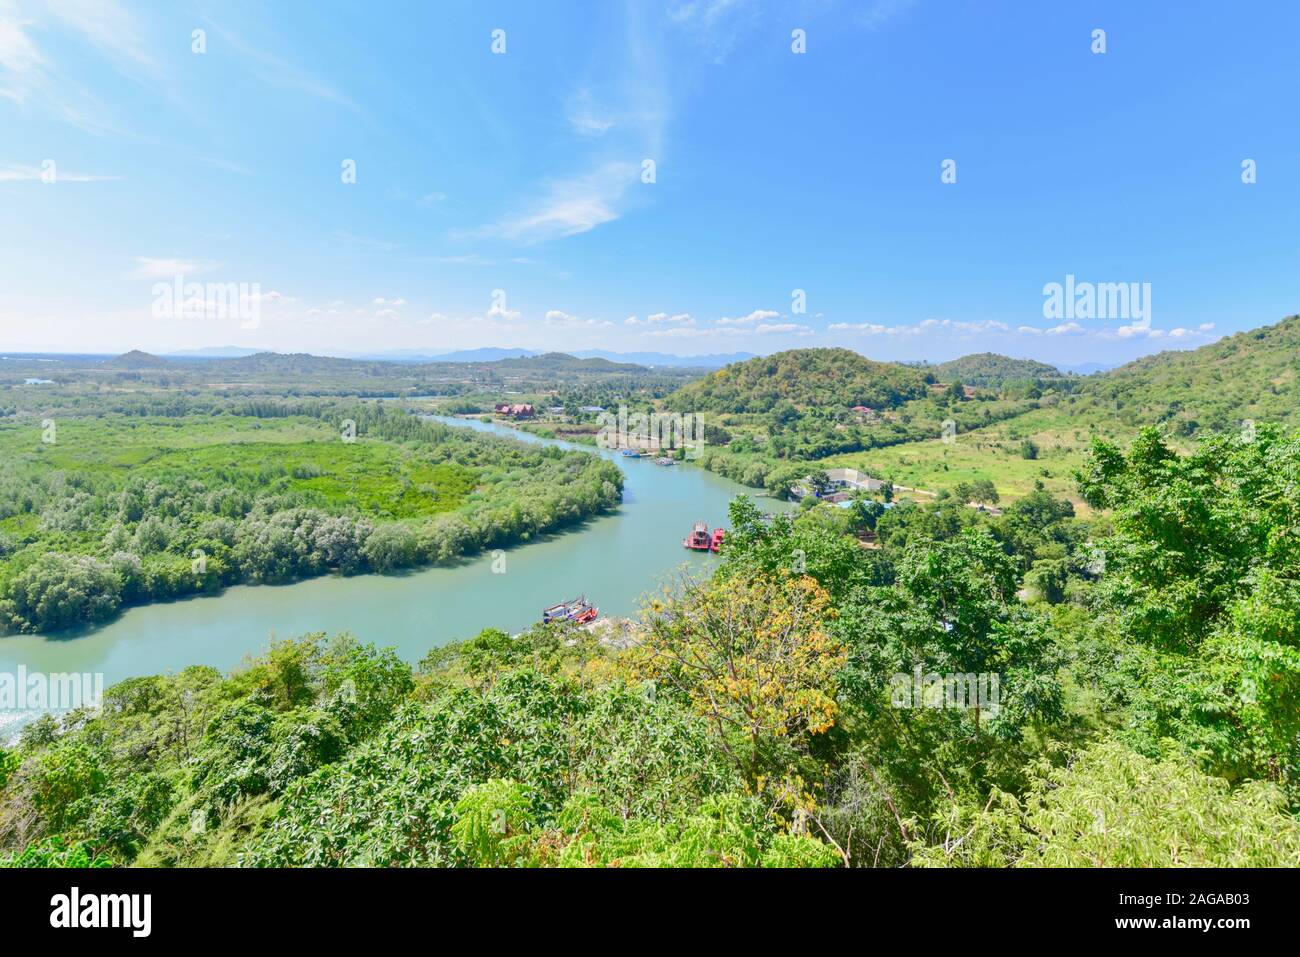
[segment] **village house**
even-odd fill
[[[850,500],[855,492],[861,491],[878,492],[884,487],[884,482],[854,469],[846,468],[834,468],[826,470],[831,490],[829,493],[819,496],[823,501],[837,503]],[[805,478],[802,484],[791,487],[790,493],[793,497],[800,498],[814,494],[808,484],[809,479]]]
[[[496,403],[493,410],[497,414],[517,418],[530,418],[534,416],[535,410],[531,404],[522,404]]]

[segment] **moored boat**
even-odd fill
[[[674,465],[674,459],[664,456],[656,459],[656,464],[663,466],[670,466]]]
[[[710,551],[711,541],[709,529],[707,523],[701,521],[694,523],[688,536],[682,541],[685,548],[700,551]]]
[[[548,623],[560,621],[572,621],[576,623],[583,624],[596,620],[599,614],[598,608],[589,602],[583,594],[577,598],[548,607],[543,610],[543,623]]]
[[[711,550],[716,553],[720,551],[725,535],[725,530],[720,527],[713,530],[710,546]]]

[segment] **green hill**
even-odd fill
[[[1300,315],[1293,315],[1274,325],[1233,335],[1194,350],[1161,352],[1087,379],[1082,391],[1119,414],[1122,420],[1136,424],[1164,423],[1180,434],[1189,435],[1204,431],[1223,431],[1239,428],[1244,419],[1300,424]]]
[[[1007,381],[1018,380],[1046,381],[1064,378],[1063,372],[1052,366],[1032,359],[1018,359],[987,352],[964,356],[929,368],[940,382],[958,381],[969,385],[997,388]]]
[[[549,352],[542,355],[501,359],[483,364],[499,370],[504,369],[517,369],[524,372],[537,373],[545,371],[621,372],[647,371],[646,367],[631,363],[621,363],[598,357],[582,359],[563,352]]]
[[[787,401],[800,410],[811,408],[865,406],[886,409],[925,395],[933,376],[925,370],[896,363],[875,362],[843,348],[818,348],[786,351],[729,365],[677,390],[667,401],[671,409],[725,413],[764,413]]]

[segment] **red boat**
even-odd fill
[[[683,541],[684,547],[694,550],[703,551],[709,551],[711,547],[711,540],[708,525],[704,522],[696,522],[693,526],[691,532]]]
[[[725,535],[725,530],[719,527],[713,530],[711,542],[711,551],[716,553],[720,551]]]
[[[543,609],[543,623],[547,623],[559,621],[572,621],[576,623],[583,624],[596,620],[599,614],[598,609],[587,600],[584,595],[577,598]]]

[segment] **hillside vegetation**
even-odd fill
[[[1136,424],[1163,424],[1182,435],[1238,429],[1247,418],[1256,421],[1300,422],[1300,316],[1291,316],[1276,324],[1227,337],[1194,350],[1162,352],[1088,378],[1083,392],[1105,404],[1110,403],[1124,418]]]
[[[886,409],[925,395],[931,376],[923,370],[896,363],[875,362],[849,350],[836,348],[792,350],[729,365],[681,388],[666,401],[671,408],[684,412],[765,413],[786,402],[799,410],[809,408],[866,406]]]
[[[1065,378],[1064,374],[1051,365],[1030,359],[1017,359],[993,353],[980,353],[965,356],[929,367],[937,380],[943,382],[959,382],[970,385],[996,387],[1013,380],[1042,381]]]
[[[824,467],[848,466],[897,483],[941,492],[972,481],[991,480],[1003,496],[1020,497],[1041,484],[1082,504],[1073,488],[1073,477],[1094,437],[1127,441],[1145,426],[1157,426],[1183,449],[1201,436],[1247,431],[1262,422],[1300,425],[1300,316],[1241,334],[1193,350],[1166,351],[1093,376],[1064,376],[1048,365],[985,353],[915,370],[951,384],[948,390],[927,389],[923,397],[904,397],[880,416],[854,416],[836,388],[769,384],[749,362],[725,369],[678,391],[671,400],[684,411],[683,395],[694,397],[715,416],[730,441],[713,443],[699,460],[705,467],[747,484],[780,491],[815,463]],[[797,364],[808,368],[857,367],[841,350],[804,350],[779,356],[799,356]],[[768,405],[773,394],[820,395],[821,405],[779,404],[761,416],[748,410]],[[702,400],[709,381],[728,384]],[[973,395],[957,396],[956,383],[976,387]],[[738,391],[742,381],[755,390],[751,397]],[[944,441],[943,422],[949,423],[949,441]],[[1026,379],[1024,373],[1055,373]]]

